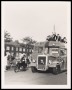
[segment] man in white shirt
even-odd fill
[[[6,68],[8,64],[8,60],[7,59],[9,54],[10,56],[10,53],[7,53],[5,57],[4,55],[4,70],[7,71]]]

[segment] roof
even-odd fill
[[[17,43],[12,41],[10,42],[5,42],[6,45],[12,45],[17,47],[21,47],[21,43]]]
[[[5,42],[5,45],[10,45],[18,47],[25,47],[25,44],[21,43],[19,43],[11,41],[12,42]],[[28,45],[32,47],[34,46],[32,45]]]
[[[57,47],[64,47],[62,48],[66,47],[66,44],[58,41],[46,41],[44,42],[39,42],[34,45],[36,46],[40,46],[51,47],[51,46],[54,47],[52,46]]]
[[[46,42],[38,42],[34,45],[37,46],[44,46]]]
[[[65,47],[65,43],[64,43],[57,41],[50,41],[49,44],[49,46],[54,46]]]

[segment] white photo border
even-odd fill
[[[29,88],[34,89],[42,89],[40,88],[45,89],[55,89],[53,88],[58,89],[66,89],[71,88],[71,50],[70,52],[71,48],[71,2],[65,2],[63,3],[67,3],[67,9],[68,7],[67,14],[67,41],[68,39],[67,48],[68,48],[67,55],[68,56],[67,59],[68,60],[67,67],[68,67],[67,70],[67,85],[5,85],[4,79],[5,81],[4,74],[4,68],[2,67],[4,67],[3,63],[4,57],[4,26],[3,28],[4,22],[4,12],[3,7],[4,1],[2,1],[1,4],[1,32],[2,30],[1,37],[1,47],[2,45],[1,54],[1,78],[2,76],[1,81],[2,82],[1,85],[2,89],[8,89],[12,88],[13,89],[18,89],[16,88],[21,89],[31,89]]]

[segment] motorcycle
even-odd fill
[[[16,66],[15,64],[14,70],[15,72],[22,71],[26,71],[27,67],[27,62],[26,64],[25,59],[21,60],[23,61],[16,61]]]

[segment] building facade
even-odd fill
[[[9,53],[13,53],[15,55],[19,55],[20,53],[24,53],[28,55],[30,55],[31,54],[33,49],[33,45],[26,45],[22,43],[10,42],[5,42],[4,48],[4,52],[5,56],[9,51]]]

